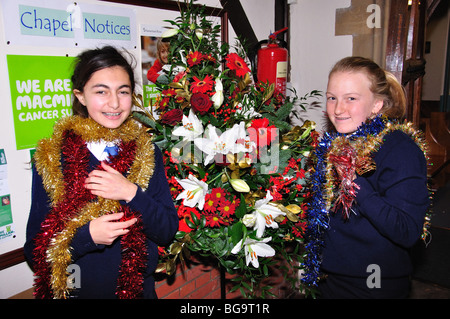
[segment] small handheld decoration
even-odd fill
[[[332,172],[330,173],[336,175],[338,187],[337,197],[333,207],[331,209],[334,213],[341,205],[343,218],[348,220],[352,205],[355,199],[359,186],[354,182],[356,170],[356,150],[344,139],[341,144],[330,152],[328,158],[328,165],[332,167]]]

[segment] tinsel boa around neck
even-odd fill
[[[124,212],[124,220],[136,217],[139,221],[133,225],[127,235],[121,237],[122,252],[122,261],[119,273],[117,292],[118,298],[136,298],[142,293],[143,273],[146,261],[146,243],[140,213],[131,211],[128,207],[115,200],[111,200],[92,195],[83,185],[88,173],[90,153],[85,143],[103,140],[108,142],[119,141],[119,153],[110,161],[109,165],[126,176],[129,181],[136,184],[145,190],[154,171],[154,146],[145,129],[130,118],[117,129],[108,129],[91,120],[75,116],[64,118],[56,123],[51,138],[41,140],[34,155],[34,164],[43,181],[43,185],[51,200],[51,210],[41,225],[41,232],[35,237],[34,263],[36,282],[36,298],[67,298],[69,291],[67,284],[67,268],[72,261],[70,244],[78,229],[92,220],[106,214],[117,212]],[[64,157],[64,167],[61,165]]]
[[[63,183],[61,165],[61,149],[64,132],[72,131],[86,142],[94,142],[102,140],[108,142],[113,142],[119,140],[125,143],[135,140],[138,144],[137,146],[136,161],[130,171],[128,179],[137,184],[144,189],[146,189],[148,181],[153,173],[153,156],[148,156],[149,154],[153,155],[153,146],[145,128],[140,127],[138,123],[132,119],[128,119],[117,129],[109,129],[102,126],[90,118],[82,118],[78,116],[64,117],[55,124],[53,134],[51,138],[39,141],[34,157],[36,168],[44,180],[44,187],[51,197],[53,203],[57,203],[62,199]]]
[[[306,232],[307,241],[305,245],[306,255],[304,263],[305,271],[302,281],[308,285],[316,286],[320,277],[321,256],[323,244],[323,233],[328,229],[329,211],[336,211],[339,207],[343,214],[343,219],[351,218],[351,208],[359,187],[353,180],[355,173],[361,175],[377,168],[373,156],[383,144],[386,135],[395,131],[401,131],[408,135],[421,149],[428,161],[427,148],[425,139],[422,133],[414,128],[412,123],[406,122],[393,121],[383,116],[378,116],[361,125],[353,134],[348,135],[337,133],[325,133],[316,148],[313,155],[314,169],[311,175],[310,184],[312,197],[308,208],[308,226]],[[429,224],[429,217],[427,216],[424,223],[422,239],[427,236]]]

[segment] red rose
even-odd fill
[[[174,125],[178,123],[182,120],[183,114],[182,110],[178,109],[174,109],[167,112],[161,116],[161,122],[165,124],[172,125]]]
[[[207,94],[201,93],[194,93],[191,97],[190,102],[194,111],[198,112],[201,114],[205,114],[209,110],[213,103],[212,102]]]

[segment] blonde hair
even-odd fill
[[[158,39],[157,44],[157,59],[163,64],[165,63],[162,61],[160,53],[162,49],[170,50],[169,49],[170,42],[164,41],[162,39]]]
[[[391,73],[382,69],[380,66],[373,61],[369,59],[361,57],[346,57],[336,63],[330,72],[329,77],[334,73],[339,72],[364,72],[371,83],[370,91],[374,94],[376,98],[383,100],[383,107],[379,112],[388,117],[396,119],[400,119],[404,117],[406,112],[406,98],[404,89],[395,76]]]

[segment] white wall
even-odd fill
[[[290,53],[291,59],[291,84],[297,91],[300,96],[313,90],[319,90],[325,93],[327,85],[328,74],[332,66],[340,59],[352,54],[352,36],[335,36],[335,17],[337,8],[344,8],[350,6],[351,0],[297,0],[296,3],[290,5],[291,21],[291,34],[290,45],[291,49]],[[321,100],[321,108],[308,109],[303,116],[308,119],[313,120],[317,123],[316,130],[321,131],[324,123],[325,99],[324,96]]]
[[[352,54],[352,36],[335,36],[335,16],[337,8],[344,8],[351,5],[351,0],[290,0],[290,16],[291,20],[290,31],[290,57],[291,81],[290,86],[296,90],[299,97],[313,90],[326,91],[328,73],[332,66],[340,59]],[[274,32],[274,0],[241,0],[242,5],[258,39],[263,40],[268,38],[270,32]],[[321,98],[321,108],[311,108],[302,113],[302,120],[309,119],[317,122],[317,130],[321,131],[323,127],[323,113],[325,109],[325,98]],[[217,0],[209,0],[211,4]],[[235,40],[230,35],[230,41]]]
[[[332,65],[341,58],[352,53],[352,41],[351,36],[334,36],[335,12],[337,8],[350,6],[350,0],[290,0],[291,17],[291,53],[291,84],[301,96],[312,90],[326,90],[328,72]],[[16,238],[6,243],[0,243],[0,254],[4,253],[22,246],[25,240],[25,230],[30,204],[31,175],[27,164],[30,160],[29,150],[16,151],[12,116],[11,103],[6,64],[6,54],[55,55],[59,56],[68,54],[73,57],[82,50],[78,48],[67,49],[50,47],[12,46],[6,45],[4,33],[0,31],[0,100],[2,114],[0,121],[0,147],[5,149],[8,162],[9,185],[11,189],[11,195],[13,219],[16,230]],[[253,27],[258,40],[266,39],[270,32],[274,31],[274,0],[240,0]],[[32,286],[32,271],[23,263],[0,272],[0,298],[7,298]],[[165,10],[163,14],[155,14],[155,9],[137,7],[137,24],[163,24],[162,20],[173,18]],[[323,107],[305,112],[304,117],[317,121],[319,131],[322,124]],[[201,0],[200,3],[210,6],[220,7],[220,0]],[[93,0],[79,0],[78,3],[93,3],[103,5],[122,6]],[[3,11],[0,0],[0,28],[4,30]],[[234,44],[235,34],[230,26],[230,34],[229,41]],[[179,15],[174,12],[174,17]]]

